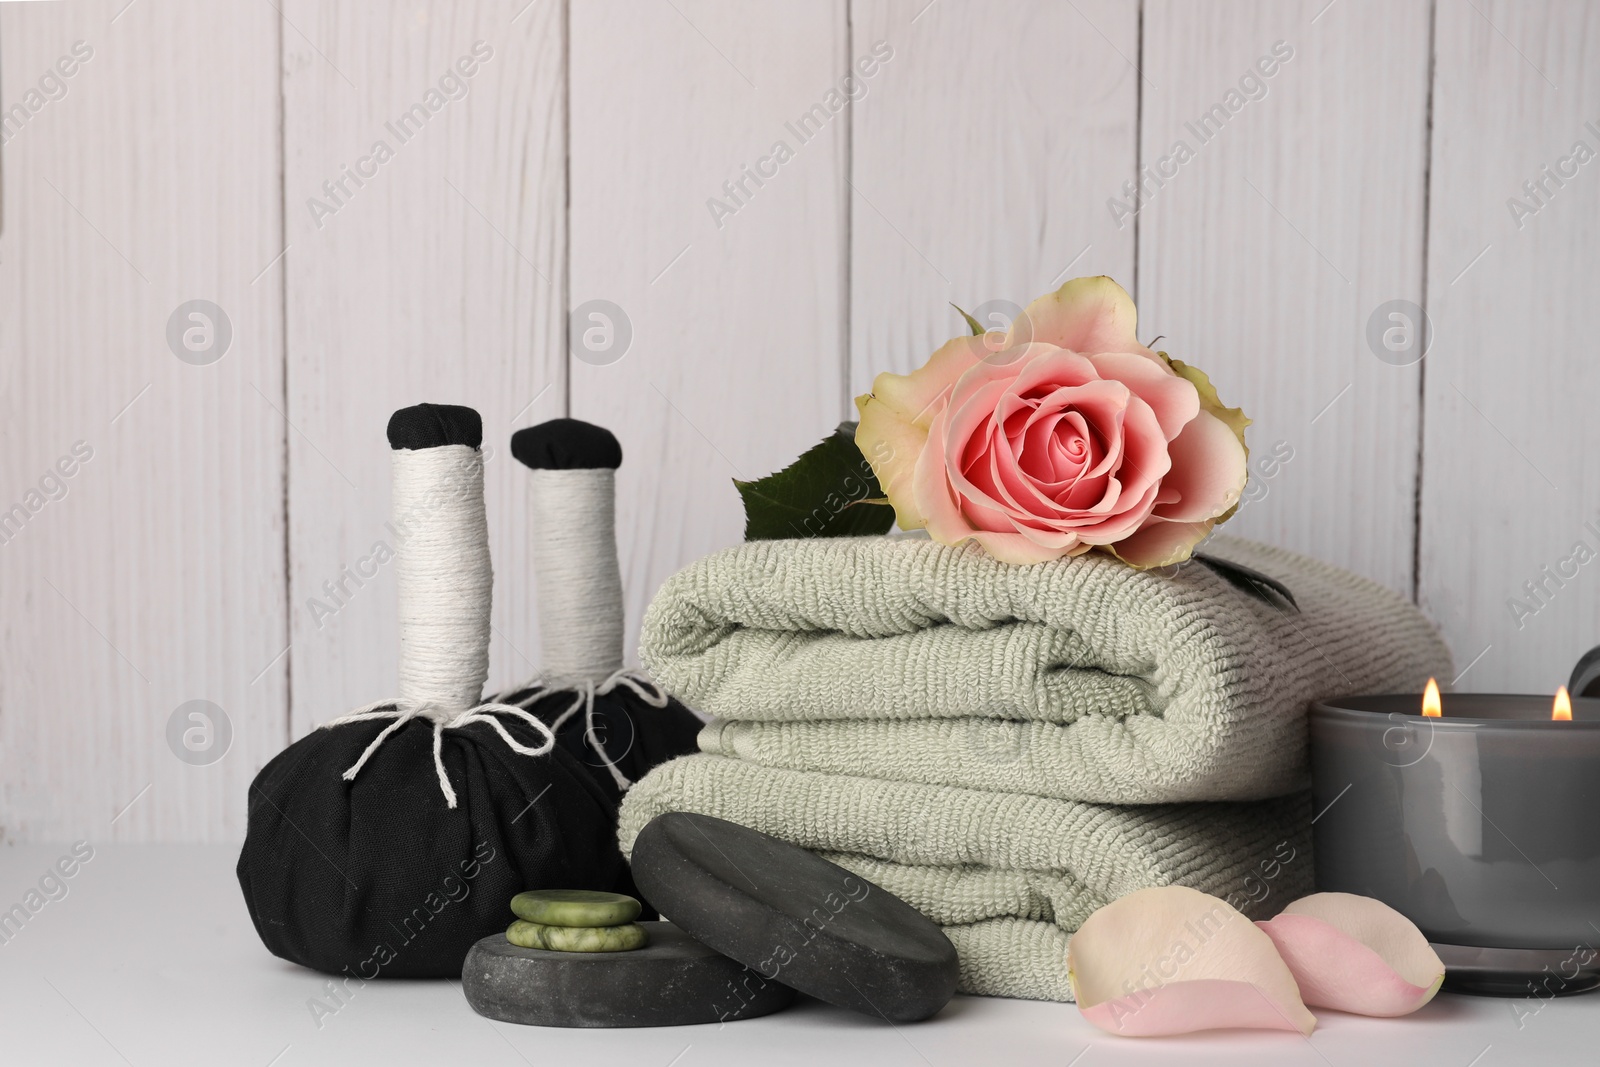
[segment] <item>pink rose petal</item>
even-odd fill
[[[1056,411],[1042,405],[1031,418],[1026,438],[1032,443],[1037,427],[1059,420],[1055,434],[1047,446],[1065,452],[1068,440],[1075,444],[1081,439],[1082,447],[1071,452],[1071,477],[1048,483],[1038,482],[1039,494],[1059,508],[1069,511],[1095,510],[1101,514],[1113,507],[1120,492],[1113,488],[1111,497],[1107,499],[1107,490],[1115,481],[1112,477],[1120,465],[1123,453],[1123,419],[1120,412],[1108,424],[1104,421],[1091,425],[1082,412],[1076,410]]]
[[[1087,356],[1101,377],[1121,381],[1150,406],[1157,416],[1165,436],[1170,442],[1200,411],[1200,397],[1194,385],[1179,376],[1158,359],[1122,351],[1112,351]]]
[[[955,545],[971,535],[971,525],[962,518],[956,498],[947,476],[944,452],[938,443],[943,441],[947,412],[941,410],[929,428],[929,445],[917,457],[912,476],[912,486],[917,506],[930,536],[939,543]]]
[[[903,530],[917,529],[925,525],[912,485],[915,465],[928,443],[927,429],[942,408],[955,381],[989,353],[982,337],[956,337],[937,350],[924,366],[908,375],[881,373],[874,380],[872,392],[855,398],[859,419],[855,439],[896,512],[897,523]]]
[[[1321,893],[1294,902],[1272,920],[1258,924],[1273,941],[1293,974],[1306,1004],[1372,1016],[1390,1017],[1412,1013],[1433,998],[1444,978],[1444,965],[1415,925],[1388,905],[1370,898],[1340,893]]]
[[[1152,515],[1147,523],[1137,531],[1114,543],[1112,549],[1117,557],[1134,566],[1144,569],[1174,565],[1191,557],[1194,548],[1210,531],[1211,523],[1184,523],[1174,522]]]
[[[1059,411],[1045,412],[1036,410],[1016,436],[1013,445],[1017,470],[1032,479],[1042,492],[1063,487],[1075,481],[1093,460],[1094,444],[1082,414],[1075,411]]]
[[[1286,1012],[1256,986],[1248,982],[1217,979],[1200,979],[1161,986],[1095,1005],[1091,1008],[1080,1008],[1085,1019],[1109,1033],[1133,1037],[1164,1036],[1221,1028],[1277,1029],[1304,1032],[1296,1014]]]
[[[1161,500],[1154,511],[1160,517],[1181,522],[1201,522],[1221,515],[1238,502],[1247,478],[1246,454],[1235,433],[1219,419],[1207,412],[1200,412],[1167,447],[1172,469],[1163,479]]]
[[[1026,536],[1022,533],[1001,533],[975,532],[967,535],[998,561],[1020,565],[1040,563],[1066,556],[1080,555],[1090,547],[1079,544],[1072,534],[1057,534],[1049,537],[1051,544],[1041,544],[1033,538],[1047,536],[1040,534]]]
[[[1047,485],[1043,485],[1023,471],[1007,451],[1007,444],[1002,442],[997,444],[988,457],[991,474],[1008,505],[1020,516],[1032,517],[1047,522],[1065,517],[1066,511],[1049,494]]]
[[[881,373],[874,379],[872,393],[858,399],[858,405],[869,397],[897,417],[926,429],[943,405],[943,399],[963,374],[983,361],[990,354],[981,337],[964,336],[952,339],[935,351],[924,366],[908,375]]]
[[[1014,391],[1019,395],[1041,397],[1058,389],[1087,385],[1105,380],[1091,360],[1077,351],[1063,347],[1035,342],[1011,351],[1023,354],[1009,370],[1009,377]]]
[[[1187,887],[1167,886],[1136,891],[1096,911],[1083,924],[1067,945],[1069,977],[1080,1011],[1093,1024],[1112,1033],[1147,1036],[1241,1027],[1287,1029],[1310,1035],[1316,1022],[1301,1000],[1295,981],[1269,938],[1237,910],[1221,900]]]
[[[910,421],[899,418],[883,404],[877,403],[870,395],[856,398],[859,419],[855,441],[896,511],[896,521],[902,530],[920,529],[924,524],[912,484],[917,459],[927,450],[928,432]]]
[[[1104,474],[1082,477],[1067,490],[1060,501],[1068,508],[1082,512],[1107,511],[1116,506],[1121,497],[1122,485],[1117,479]]]
[[[1095,506],[1085,510],[1082,521],[1074,525],[1080,537],[1093,544],[1111,544],[1129,536],[1147,522],[1164,478],[1171,464],[1153,412],[1142,400],[1132,396],[1123,415],[1122,435],[1125,450],[1117,474],[1118,489],[1114,499],[1108,491],[1106,498],[1110,506]]]
[[[1053,428],[1065,435],[1061,438],[1038,442],[1043,448],[1052,445],[1064,449],[1068,442],[1077,442],[1077,449],[1070,480],[1075,483],[1089,461],[1096,460],[1096,452],[1121,455],[1127,404],[1136,400],[1120,382],[1096,382],[1080,386],[1060,388],[1040,400],[1026,439],[1033,442],[1037,426],[1054,424]],[[1048,500],[1051,484],[1040,484],[1040,491]],[[1113,442],[1110,448],[1100,442],[1105,440]],[[1103,454],[1096,467],[1105,463]]]
[[[1125,290],[1108,276],[1072,279],[1052,293],[1033,301],[1011,326],[1007,336],[1007,345],[1028,341],[1036,341],[1080,352],[1136,352],[1157,358],[1140,344],[1135,337],[1137,316],[1135,306]]]

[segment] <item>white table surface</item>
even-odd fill
[[[1234,1031],[1156,1040],[1115,1038],[1089,1027],[1072,1006],[960,996],[932,1021],[896,1027],[807,999],[774,1016],[732,1024],[609,1031],[544,1029],[489,1022],[470,1011],[456,981],[378,981],[359,988],[340,1011],[317,1022],[307,1003],[323,993],[324,977],[272,957],[255,937],[233,871],[238,849],[228,846],[96,845],[94,857],[67,883],[68,895],[45,905],[0,950],[0,1065],[18,1067],[49,1064],[279,1067],[428,1064],[686,1067],[759,1063],[933,1067],[973,1064],[1097,1067],[1114,1064],[1300,1064],[1342,1067],[1493,1067],[1536,1063],[1583,1064],[1600,1060],[1600,993],[1535,1003],[1442,995],[1411,1018],[1381,1021],[1325,1011],[1311,1039],[1288,1033]],[[22,901],[67,845],[0,846],[0,911]]]

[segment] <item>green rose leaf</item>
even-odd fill
[[[751,481],[734,480],[746,511],[745,541],[792,538],[857,536],[887,533],[894,525],[894,514],[872,469],[854,441],[856,422],[844,422],[828,437],[802,454],[794,463],[776,473]]]
[[[985,328],[970,314],[958,306],[951,303],[951,306],[960,313],[968,325],[971,332],[974,336],[983,336],[986,332]]]

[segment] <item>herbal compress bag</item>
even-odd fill
[[[491,576],[483,498],[482,422],[475,411],[462,407],[421,405],[396,412],[389,422],[395,526],[406,533],[395,561],[399,597],[400,695],[336,719],[294,743],[264,767],[250,788],[247,838],[236,870],[257,932],[273,954],[320,971],[356,977],[457,977],[474,941],[505,927],[507,901],[519,891],[541,888],[613,888],[626,873],[615,842],[616,800],[537,717],[518,707],[479,701],[487,675]]]

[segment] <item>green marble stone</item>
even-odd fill
[[[519,920],[512,923],[506,934],[507,941],[518,947],[551,951],[587,953],[622,952],[642,948],[647,944],[648,936],[644,928],[636,922],[613,926],[584,928],[548,925]]]
[[[614,893],[582,890],[543,890],[519,893],[511,900],[511,909],[518,918],[536,924],[565,927],[611,927],[633,922],[641,912],[640,902],[632,897]]]

